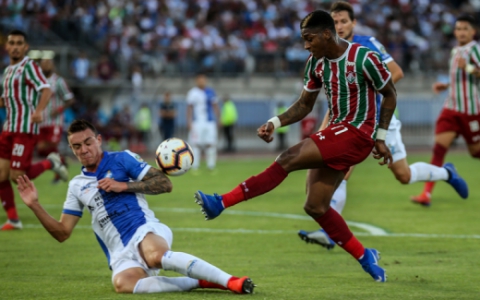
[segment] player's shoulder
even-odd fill
[[[365,47],[382,55],[386,55],[387,53],[386,49],[385,48],[382,43],[379,42],[375,37],[371,36],[354,35],[352,41],[354,43],[360,44],[361,45]]]

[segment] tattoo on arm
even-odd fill
[[[301,95],[299,99],[286,111],[278,116],[281,122],[282,126],[290,125],[303,119],[307,114],[311,112],[315,103],[316,99],[318,95],[318,92],[311,93],[304,90]]]
[[[127,182],[127,192],[144,193],[144,194],[155,195],[172,191],[172,185],[169,179],[164,173],[157,169],[151,167],[140,182]]]
[[[383,107],[382,106],[380,113],[379,127],[384,129],[388,129],[391,119],[392,116],[395,110]]]

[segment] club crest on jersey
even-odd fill
[[[109,178],[113,179],[113,175],[111,171],[109,170],[108,170],[104,178]]]
[[[355,72],[349,71],[351,72],[347,72],[346,77],[347,81],[351,84],[353,84],[354,83],[356,79],[356,75]]]

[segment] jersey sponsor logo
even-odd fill
[[[325,138],[326,137],[322,135],[322,132],[319,132],[315,134],[318,136],[319,140],[324,140]]]
[[[12,167],[16,168],[20,168],[21,163],[18,161],[13,161],[12,163]]]
[[[349,71],[348,73],[347,71],[346,77],[347,81],[351,84],[353,84],[354,83],[356,79],[356,75],[355,72]]]
[[[101,229],[104,229],[106,225],[107,225],[114,219],[121,216],[127,212],[129,211],[128,206],[127,209],[122,211],[118,211],[116,210],[111,213],[104,216],[98,218],[98,221]]]
[[[85,185],[80,188],[80,192],[88,193],[91,187],[92,189],[93,187],[92,183],[89,183]]]
[[[347,61],[346,64],[348,66],[355,66],[355,62],[353,62]]]

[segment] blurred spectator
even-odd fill
[[[133,101],[137,100],[140,96],[143,83],[143,77],[141,71],[141,69],[139,65],[135,65],[132,70],[131,78],[132,88],[132,95]]]
[[[278,141],[277,148],[278,151],[282,151],[288,148],[288,146],[286,140],[287,134],[289,130],[289,126],[284,126],[277,129],[276,129]],[[277,105],[276,114],[274,115],[279,115],[285,112],[288,108],[283,102],[279,102]]]
[[[221,111],[220,118],[222,128],[225,135],[226,141],[227,142],[224,151],[227,152],[235,152],[234,143],[234,127],[238,119],[238,115],[236,107],[234,103],[227,94],[222,98],[223,104]]]
[[[165,140],[173,137],[174,135],[175,123],[176,111],[174,103],[171,100],[171,96],[170,92],[166,92],[163,97],[163,101],[160,105],[159,114],[159,130],[162,136],[162,139]]]
[[[83,82],[84,81],[88,79],[90,67],[90,62],[85,52],[83,50],[78,56],[78,57],[74,59],[71,66],[72,70],[71,70],[74,77],[76,79]]]
[[[109,59],[107,55],[101,55],[101,56],[97,64],[96,69],[98,78],[102,80],[103,81],[108,81],[113,78],[115,71],[114,67],[112,63]]]
[[[147,103],[143,103],[140,108],[137,112],[135,116],[135,127],[137,131],[138,141],[136,151],[132,150],[132,151],[141,153],[146,150],[146,144],[148,143],[149,135],[150,130],[151,132],[152,118],[152,114],[150,109]]]

